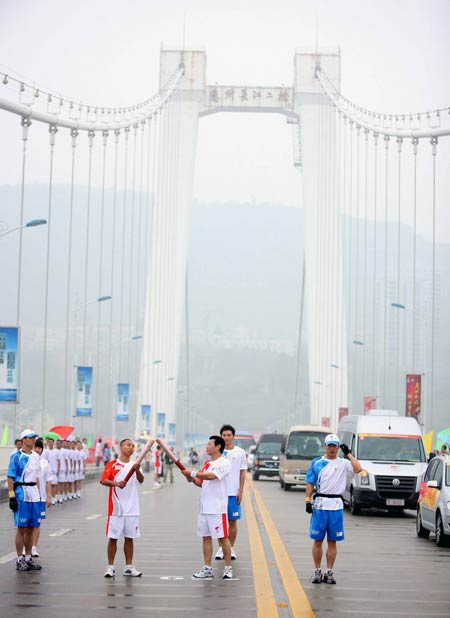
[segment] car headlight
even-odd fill
[[[368,486],[370,485],[370,481],[369,474],[366,470],[363,469],[360,473],[360,482],[362,486]]]

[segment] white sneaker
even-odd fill
[[[154,489],[158,489],[162,487],[161,486],[160,483],[156,482],[154,482],[153,487]]]
[[[34,557],[39,557],[39,554],[36,546],[33,546],[31,552],[31,556]]]
[[[224,559],[224,555],[223,552],[222,547],[219,547],[219,548],[215,556],[215,560],[222,560]]]
[[[105,578],[111,578],[115,577],[115,570],[114,566],[110,565],[108,565],[104,575]]]
[[[214,578],[214,573],[211,566],[210,567],[205,566],[197,572],[193,574],[194,579],[195,578],[204,579],[210,579]]]
[[[235,547],[231,547],[231,560],[235,560],[237,559],[236,554],[234,548]]]
[[[124,576],[131,577],[138,577],[142,576],[142,572],[140,572],[133,566],[128,566],[124,568],[123,574]]]
[[[233,574],[232,567],[225,567],[224,570],[222,578],[225,579],[233,579]]]

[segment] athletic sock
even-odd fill
[[[26,562],[27,561],[31,560],[31,555],[26,555],[25,558]]]

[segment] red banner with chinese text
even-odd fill
[[[338,412],[339,423],[342,419],[342,418],[348,415],[348,408],[346,407],[339,407],[339,414]]]
[[[406,410],[405,412],[406,416],[414,417],[418,420],[421,412],[421,374],[407,374],[406,379]]]
[[[370,410],[375,409],[376,405],[376,397],[374,396],[364,396],[364,414],[367,414]]]

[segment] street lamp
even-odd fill
[[[143,339],[143,336],[142,335],[139,335],[131,337],[131,339],[132,341],[137,340]]]
[[[0,238],[1,238],[14,231],[26,228],[35,227],[47,224],[47,220],[43,219],[33,219],[23,225],[14,227],[9,229],[5,232],[2,234],[0,234]]]
[[[76,314],[80,309],[81,309],[89,305],[102,302],[107,301],[112,299],[112,296],[108,295],[104,296],[101,296],[96,299],[83,304],[74,309]]]
[[[421,399],[420,404],[422,425],[425,427],[425,414],[422,415],[422,400],[424,403],[423,407],[426,412],[428,417],[428,410],[426,406],[426,379],[427,375],[426,368],[426,334],[424,329],[423,359],[422,362],[422,368],[420,372],[423,377],[423,399],[421,395]],[[414,319],[417,315],[423,322],[426,328],[426,319],[425,315],[415,309],[411,309],[399,302],[391,302],[390,304],[393,308],[411,313]],[[431,403],[430,407],[429,420],[427,419],[430,429],[432,429],[433,401],[433,365],[431,368]],[[415,336],[415,329],[413,324],[412,360],[411,368],[414,373],[415,371],[415,358],[414,354]]]
[[[353,344],[360,346],[364,346],[364,341],[358,339],[354,339],[353,342]]]

